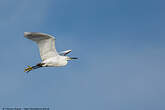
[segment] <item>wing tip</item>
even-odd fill
[[[24,32],[24,36],[30,36],[28,35],[32,33],[30,32]]]
[[[48,36],[54,39],[55,40],[57,39],[53,36],[45,33],[37,32],[24,32],[24,37],[28,38],[29,37],[35,35],[33,36],[38,35]]]

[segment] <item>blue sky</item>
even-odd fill
[[[165,75],[165,30],[164,0],[11,0],[0,0],[0,27],[1,33],[0,48],[1,52],[0,57],[0,107],[50,107],[51,110],[136,110],[164,110],[165,94],[164,81]],[[72,49],[70,56],[75,56],[80,58],[79,60],[70,62],[66,67],[54,68],[42,68],[31,72],[28,75],[23,72],[25,65],[34,65],[40,62],[39,54],[37,45],[23,37],[23,32],[44,32],[56,36],[56,46],[58,51],[69,49]]]

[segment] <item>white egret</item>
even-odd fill
[[[25,69],[25,72],[28,72],[35,69],[42,67],[50,67],[63,66],[67,65],[68,61],[74,59],[79,59],[75,57],[70,57],[66,56],[67,54],[71,52],[71,50],[69,50],[63,51],[58,53],[56,50],[55,45],[55,38],[52,36],[44,33],[34,32],[24,32],[24,37],[26,37],[26,38],[31,40],[37,43],[38,47],[39,47],[40,55],[42,62],[37,64],[37,65],[30,67],[32,66],[27,66],[29,67]]]

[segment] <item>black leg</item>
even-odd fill
[[[26,68],[25,71],[26,72],[28,73],[29,72],[32,70],[37,69],[44,66],[41,66],[45,64],[44,63],[40,63],[36,65],[31,67],[29,65],[28,67],[30,68]]]

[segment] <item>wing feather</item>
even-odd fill
[[[59,55],[65,56],[71,52],[73,50],[65,50],[67,51],[63,51],[59,52]]]
[[[24,37],[26,37],[26,38],[31,40],[37,43],[37,44],[39,48],[40,54],[42,60],[45,60],[54,56],[57,56],[58,54],[55,47],[55,38],[52,36],[47,34],[36,32],[24,32]]]

